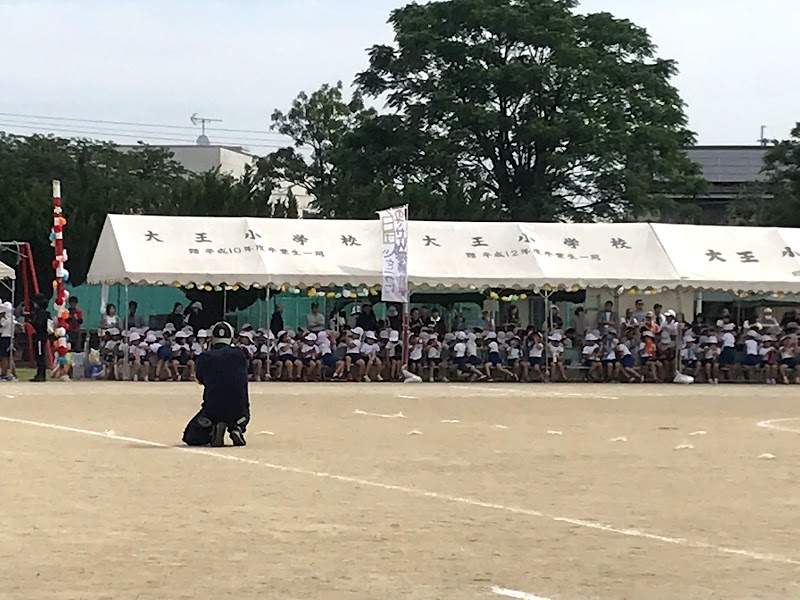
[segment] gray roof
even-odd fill
[[[700,165],[704,178],[711,183],[744,183],[764,180],[765,176],[761,171],[764,166],[764,157],[769,148],[761,146],[696,146],[688,150],[688,157]]]

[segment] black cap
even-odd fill
[[[218,322],[212,327],[211,332],[212,344],[231,344],[235,335],[234,329],[228,322]]]

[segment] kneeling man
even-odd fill
[[[224,321],[213,326],[211,333],[212,340],[210,349],[203,352],[196,360],[196,375],[198,383],[204,386],[203,400],[201,410],[188,424],[183,435],[183,440],[187,445],[220,447],[225,445],[225,432],[229,434],[234,446],[245,446],[244,434],[250,418],[248,387],[248,360],[241,348],[232,345],[235,334],[233,327]]]

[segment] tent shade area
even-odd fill
[[[9,266],[4,263],[0,262],[0,280],[6,279],[10,279],[12,280],[16,278],[15,270]]]
[[[721,227],[635,223],[608,224],[411,221],[408,227],[408,285],[417,290],[535,289],[550,286],[557,288],[636,288],[717,290],[800,293],[800,251],[800,229]],[[108,215],[87,278],[88,283],[111,284],[211,284],[314,287],[353,285],[376,286],[381,284],[381,228],[379,220],[271,219],[240,217],[180,217]]]

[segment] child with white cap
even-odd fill
[[[277,354],[276,371],[275,377],[279,380],[284,379],[288,381],[294,381],[296,371],[298,378],[302,369],[302,364],[295,356],[295,347],[288,331],[279,331],[277,335],[277,343],[276,350]],[[299,370],[296,369],[296,363],[299,363]]]
[[[361,338],[363,331],[360,327],[356,327],[346,334],[345,339],[345,358],[337,363],[337,368],[334,374],[334,379],[339,379],[346,376],[354,381],[360,381],[363,376],[363,372],[366,364],[362,357],[361,350],[362,345]],[[355,367],[355,375],[352,374],[353,367]]]
[[[504,350],[506,355],[505,363],[518,382],[521,371],[522,353],[522,340],[519,335],[509,334],[510,338],[507,345],[502,343],[500,339],[500,332],[497,336],[498,346],[502,355]]]
[[[593,332],[586,333],[584,344],[581,353],[583,366],[589,369],[587,375],[587,380],[597,382],[603,381],[603,371],[601,357],[601,348],[598,342],[598,336]]]
[[[320,363],[320,377],[323,379],[335,371],[337,363],[331,342],[332,334],[327,331],[322,331],[317,336],[316,344],[317,346],[317,356]]]
[[[782,380],[784,384],[790,384],[789,375],[795,372],[797,368],[797,349],[794,338],[791,334],[786,333],[781,339],[779,351],[780,357],[780,365],[779,369]],[[800,384],[800,378],[795,376],[795,382]]]
[[[409,342],[410,346],[408,370],[416,375],[421,376],[423,375],[424,365],[423,355],[424,345],[421,335],[415,334],[411,336]]]
[[[363,378],[364,382],[371,382],[370,374],[373,368],[375,369],[375,378],[379,381],[384,381],[381,373],[383,365],[379,355],[380,349],[375,332],[370,331],[365,334],[365,341],[361,346],[361,357],[365,364]]]
[[[431,333],[427,345],[427,356],[426,356],[428,372],[428,381],[433,384],[437,369],[438,369],[441,380],[447,383],[447,365],[442,363],[442,354],[443,346],[437,333]]]
[[[563,337],[560,332],[554,331],[549,334],[548,339],[547,351],[548,357],[548,367],[545,373],[546,380],[556,381],[557,379],[561,381],[567,381],[564,363],[564,348],[562,344]]]
[[[302,381],[307,382],[313,380],[317,382],[321,368],[321,364],[318,359],[317,334],[309,331],[304,336],[300,344],[300,348],[299,357],[303,366],[303,370]]]
[[[386,355],[389,366],[389,379],[395,381],[402,379],[403,357],[403,346],[400,340],[400,333],[397,329],[389,331],[388,341],[386,345]],[[409,358],[410,363],[409,368],[412,372],[421,376],[421,372],[415,371],[412,367],[419,369],[424,368],[422,347],[419,352],[420,358],[415,359],[415,343],[422,345],[421,338],[412,336],[411,341],[412,346]]]
[[[657,348],[655,338],[655,334],[652,329],[652,326],[647,324],[640,329],[642,338],[639,347],[639,352],[643,367],[647,369],[653,381],[657,383],[660,379],[660,371],[662,367],[662,363],[658,360],[657,353]]]
[[[254,335],[250,328],[247,330],[242,330],[239,334],[237,345],[243,350],[248,362],[248,374],[251,381],[259,381],[263,374],[263,365],[261,360],[256,357],[257,347],[254,342]]]
[[[702,362],[698,354],[697,340],[692,330],[688,330],[683,337],[680,353],[680,360],[684,372],[692,375],[697,382],[702,370]]]
[[[147,381],[148,374],[144,367],[146,363],[147,351],[147,347],[142,342],[142,335],[135,331],[130,333],[129,338],[129,361],[132,367],[133,373],[132,375],[133,381]]]
[[[775,338],[768,334],[761,337],[759,350],[759,354],[764,371],[765,377],[765,383],[775,385],[776,383],[778,369],[776,357],[776,349],[773,345]]]
[[[634,369],[634,357],[628,345],[621,340],[613,338],[613,342],[617,360],[615,367],[615,375],[621,382],[625,377],[630,382],[636,381],[643,382],[644,378]]]
[[[488,359],[484,366],[484,371],[489,382],[493,381],[493,370],[499,372],[509,378],[518,381],[519,379],[517,375],[503,365],[503,361],[500,353],[500,349],[497,340],[497,335],[494,331],[490,331],[485,334],[484,338],[487,344],[488,354]]]
[[[705,358],[704,363],[707,382],[711,384],[717,384],[719,375],[719,360],[721,353],[717,337],[712,335],[706,340]]]
[[[544,345],[541,334],[537,331],[534,331],[529,334],[527,341],[527,355],[525,359],[522,363],[524,381],[532,382],[530,371],[532,369],[535,376],[538,381],[544,381],[544,377],[543,368],[546,368],[544,356]]]

